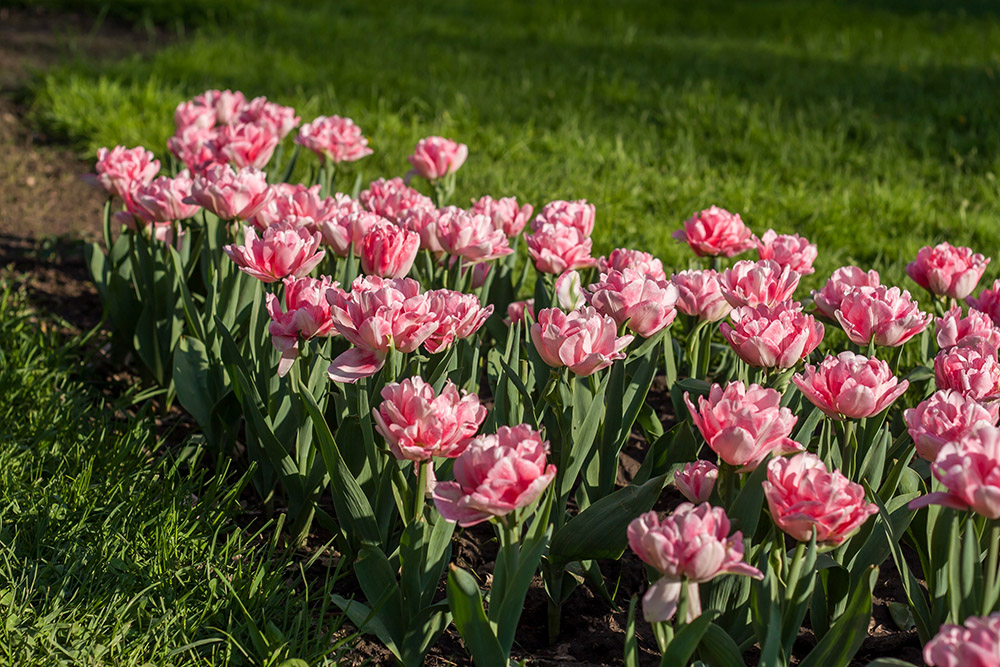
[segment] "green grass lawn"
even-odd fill
[[[216,23],[198,13],[182,39],[151,55],[118,62],[76,63],[44,76],[35,89],[34,117],[91,153],[100,145],[143,143],[162,153],[176,103],[209,87],[235,88],[297,106],[305,121],[320,113],[352,116],[370,136],[377,153],[360,164],[365,179],[404,173],[410,147],[423,135],[444,134],[469,144],[471,155],[459,178],[458,198],[512,194],[538,205],[555,198],[587,198],[598,206],[597,251],[623,245],[652,250],[674,268],[687,264],[691,253],[673,243],[669,234],[693,211],[715,203],[741,213],[759,234],[769,227],[804,234],[820,246],[815,285],[844,262],[881,268],[889,280],[909,286],[901,269],[921,245],[947,240],[991,255],[998,247],[1000,140],[1000,16],[986,2],[753,2],[664,3],[660,1],[521,3],[435,1],[406,3],[263,0],[253,12],[240,2],[214,1],[210,13],[230,13]],[[163,3],[149,3],[163,21]]]
[[[336,574],[245,531],[234,522],[242,482],[222,474],[211,476],[198,458],[185,458],[186,449],[166,450],[148,405],[131,396],[109,399],[78,377],[84,349],[75,341],[66,341],[49,321],[28,310],[8,277],[0,277],[0,474],[0,664],[32,666],[232,665],[295,665],[286,660],[300,657],[312,665],[334,665],[342,650],[330,636],[339,629],[339,615],[327,614],[327,596]]]

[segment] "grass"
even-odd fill
[[[176,103],[208,87],[237,88],[296,106],[305,120],[323,112],[352,116],[370,136],[377,153],[360,164],[364,179],[404,173],[409,149],[423,135],[440,134],[467,142],[472,153],[459,178],[458,201],[485,194],[515,195],[537,205],[556,198],[587,198],[598,206],[597,252],[623,245],[652,250],[670,266],[683,268],[692,257],[669,236],[692,211],[715,204],[740,212],[758,234],[769,228],[806,235],[821,248],[814,285],[845,262],[877,267],[892,281],[909,286],[902,268],[922,245],[948,240],[989,254],[998,246],[1000,139],[1000,16],[988,2],[855,2],[663,3],[658,1],[513,3],[435,0],[416,4],[266,0],[228,22],[208,22],[151,56],[104,63],[74,63],[45,76],[34,89],[35,118],[91,154],[100,145],[144,143],[163,154]]]
[[[131,396],[111,400],[78,377],[83,351],[78,341],[66,341],[50,320],[40,318],[28,309],[8,276],[0,282],[0,488],[0,664],[37,666],[62,665],[295,665],[294,657],[315,665],[336,664],[343,650],[332,635],[339,630],[339,616],[329,612],[324,601],[338,574],[284,550],[257,533],[245,532],[233,521],[243,481],[209,473],[192,448],[167,450],[148,405]]]

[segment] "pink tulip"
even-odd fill
[[[323,275],[320,279],[308,278],[285,278],[283,282],[285,310],[283,312],[277,296],[270,293],[266,295],[267,309],[272,321],[269,326],[273,347],[281,353],[278,369],[279,376],[285,376],[299,354],[299,339],[307,340],[317,337],[325,337],[334,334],[329,304],[326,298],[327,291],[339,287],[338,283]]]
[[[623,272],[613,271],[608,274],[602,274],[600,282],[589,286],[590,293],[589,302],[600,313],[611,317],[618,326],[625,325],[628,329],[641,336],[647,338],[671,324],[676,316],[676,304],[679,297],[678,289],[668,281],[659,281],[650,279],[638,272],[628,269]]]
[[[978,299],[970,296],[966,298],[966,303],[972,308],[989,316],[996,326],[1000,326],[1000,278],[993,283],[991,288],[985,289],[981,292]]]
[[[532,325],[530,332],[534,346],[545,363],[554,368],[566,366],[576,375],[587,376],[610,365],[616,360],[625,358],[624,349],[634,340],[632,335],[617,337],[617,326],[611,317],[601,315],[593,308],[588,306],[567,314],[556,308],[543,309],[538,314],[536,323]]]
[[[731,312],[732,308],[723,296],[718,279],[718,274],[713,270],[691,271],[686,270],[673,275],[670,280],[678,289],[677,309],[690,316],[698,317],[702,321],[717,321],[725,317]]]
[[[507,318],[504,319],[505,324],[510,325],[517,322],[524,322],[526,315],[531,317],[533,321],[535,318],[534,303],[534,299],[530,299],[525,301],[517,301],[509,304],[507,310]]]
[[[817,543],[829,546],[838,546],[856,532],[869,516],[878,512],[877,505],[866,502],[864,488],[837,471],[830,472],[817,456],[807,451],[788,458],[780,457],[771,460],[767,467],[767,478],[763,483],[764,493],[772,519],[779,529],[800,542],[810,541],[815,530]]]
[[[845,294],[835,315],[850,340],[859,345],[867,345],[873,341],[876,345],[894,347],[900,346],[924,330],[933,319],[932,315],[921,312],[916,302],[912,300],[908,291],[893,287],[880,286],[873,288],[857,288]]]
[[[349,292],[334,288],[327,292],[334,326],[354,347],[335,358],[328,369],[328,374],[333,381],[348,383],[373,375],[381,369],[390,350],[395,349],[405,353],[414,352],[438,327],[437,315],[430,310],[427,296],[420,293],[420,286],[415,280],[405,278],[390,280],[374,276],[359,276],[353,283]]]
[[[1000,365],[998,361],[996,348],[981,340],[972,340],[968,346],[959,346],[940,351],[934,360],[935,382],[938,389],[953,389],[975,400],[983,402],[1000,399]]]
[[[798,235],[779,235],[773,230],[768,230],[756,243],[759,259],[764,260],[773,260],[783,267],[787,267],[800,275],[808,275],[815,272],[813,265],[817,257],[817,247],[806,239]]]
[[[341,257],[347,257],[353,248],[355,255],[361,255],[361,240],[373,229],[381,225],[392,224],[388,220],[376,214],[357,209],[352,206],[348,205],[339,207],[338,211],[328,219],[324,220],[318,225],[324,244],[331,248],[335,254]]]
[[[958,442],[970,436],[981,425],[995,426],[998,421],[997,413],[988,409],[977,401],[957,391],[948,389],[937,391],[914,408],[905,410],[903,414],[910,435],[914,442],[917,455],[928,461],[933,462],[944,445],[950,442]]]
[[[991,425],[979,425],[972,434],[959,442],[946,443],[941,449],[931,467],[932,474],[948,490],[926,494],[910,502],[909,507],[913,509],[935,504],[960,510],[969,510],[992,520],[1000,519],[1000,429]]]
[[[594,266],[597,261],[591,256],[592,240],[575,227],[551,224],[545,224],[533,234],[526,235],[525,240],[537,271],[559,275],[565,271]]]
[[[350,119],[334,116],[320,116],[301,127],[297,136],[295,142],[312,151],[321,158],[335,164],[342,162],[353,162],[373,153],[360,128]]]
[[[990,260],[979,253],[973,254],[971,249],[963,247],[954,247],[947,243],[942,243],[934,247],[927,246],[920,249],[915,260],[907,265],[906,272],[916,283],[933,294],[958,299],[963,299],[969,296],[977,285]]]
[[[320,224],[341,212],[342,201],[330,197],[320,198],[320,185],[310,187],[300,184],[277,183],[271,186],[272,194],[271,200],[248,221],[261,230],[280,222],[287,223],[313,231],[318,231]],[[344,194],[338,197],[351,201]],[[359,210],[360,206],[354,204]]]
[[[593,233],[596,215],[596,208],[582,199],[573,201],[556,200],[545,205],[540,213],[532,222],[532,232],[538,232],[547,225],[576,228],[583,236],[589,237]]]
[[[178,131],[191,127],[197,127],[203,129],[209,129],[215,126],[217,121],[217,114],[214,106],[209,106],[199,103],[194,100],[190,100],[179,103],[175,109],[174,117],[175,125]]]
[[[619,271],[630,269],[641,273],[654,280],[667,280],[661,261],[650,254],[642,251],[622,248],[616,248],[608,256],[597,258],[598,273],[609,273],[614,270]]]
[[[677,470],[674,474],[674,482],[675,486],[687,500],[693,503],[702,503],[708,501],[716,483],[718,475],[718,469],[716,465],[708,461],[701,460],[687,464],[681,469]]]
[[[403,229],[387,221],[372,227],[361,239],[359,253],[362,270],[367,274],[388,278],[402,278],[411,270],[421,243],[418,234]]]
[[[988,315],[977,310],[971,309],[966,317],[962,317],[962,310],[958,305],[948,311],[943,318],[936,318],[936,339],[940,349],[945,349],[959,345],[969,345],[975,340],[981,340],[995,347],[1000,348],[1000,328],[996,327]]]
[[[279,142],[279,135],[268,125],[260,125],[252,123],[240,123],[235,125],[226,125],[221,127],[214,138],[209,142],[209,146],[219,158],[239,168],[251,167],[262,170],[269,162]]]
[[[447,207],[440,210],[437,220],[437,237],[444,251],[454,256],[463,258],[464,263],[471,264],[487,261],[510,254],[514,252],[509,246],[508,238],[503,231],[495,228],[490,217],[483,215],[473,214],[456,207]]]
[[[713,384],[708,397],[698,397],[699,409],[690,401],[689,392],[685,392],[685,400],[693,421],[710,447],[722,460],[731,465],[741,467],[740,472],[753,471],[770,452],[778,455],[803,451],[803,446],[788,437],[798,419],[788,408],[781,407],[781,395],[778,391],[752,384],[747,389],[741,381],[728,384],[724,391],[719,384]]]
[[[767,368],[791,368],[815,349],[822,340],[824,333],[823,325],[815,321],[814,317],[803,313],[799,304],[794,302],[785,302],[771,308],[765,305],[737,308],[731,312],[731,323],[723,322],[720,326],[721,332],[739,357],[752,366]]]
[[[650,622],[663,622],[671,619],[677,610],[682,585],[689,585],[689,621],[701,614],[701,605],[697,584],[709,581],[722,574],[732,574],[763,579],[763,573],[743,561],[744,551],[743,536],[739,530],[730,535],[730,521],[724,510],[705,503],[696,506],[690,503],[683,503],[660,522],[656,512],[646,512],[629,523],[627,534],[630,548],[641,560],[661,573],[662,577],[650,587],[643,599],[644,618]]]
[[[420,140],[417,144],[412,155],[407,157],[417,174],[429,181],[435,181],[449,174],[455,173],[464,163],[468,155],[468,146],[439,136],[431,136]]]
[[[184,220],[195,215],[201,207],[184,203],[184,200],[190,196],[193,182],[188,171],[183,169],[175,178],[159,177],[147,184],[136,184],[126,203],[129,212],[146,223],[163,223]]]
[[[197,105],[208,107],[215,111],[218,124],[227,124],[235,121],[239,113],[247,103],[244,94],[239,91],[234,92],[230,90],[219,91],[214,89],[205,91],[204,93],[193,98],[192,102]]]
[[[486,417],[486,408],[481,405],[477,395],[459,391],[451,381],[446,382],[440,393],[436,394],[431,384],[417,376],[386,385],[381,392],[383,400],[378,409],[372,410],[377,430],[386,440],[393,455],[399,460],[426,461],[436,456],[454,458],[464,451]]]
[[[265,173],[255,168],[243,168],[236,172],[230,165],[215,165],[202,174],[195,175],[190,198],[184,202],[200,205],[223,220],[248,220],[257,214],[273,197],[273,190],[268,186]]]
[[[587,304],[587,296],[583,290],[582,285],[582,280],[578,271],[567,271],[558,277],[555,283],[555,296],[558,307],[566,311],[576,310]]]
[[[490,217],[495,229],[502,231],[508,237],[514,237],[519,235],[532,215],[533,207],[529,203],[519,207],[516,197],[507,197],[495,200],[487,194],[475,202],[470,210],[471,213]]]
[[[426,293],[430,312],[434,314],[438,325],[436,329],[427,339],[424,344],[425,349],[433,354],[443,351],[452,345],[456,339],[467,339],[479,330],[494,311],[493,304],[483,308],[477,296],[446,289],[431,290]]]
[[[937,635],[924,646],[923,659],[930,667],[1000,667],[1000,613],[994,613],[986,617],[970,617],[966,619],[963,626],[947,624],[941,626]]]
[[[275,103],[262,96],[253,99],[241,109],[236,119],[237,123],[251,123],[266,128],[278,137],[279,141],[288,135],[300,122],[301,118],[295,115],[294,108]]]
[[[380,178],[370,183],[368,189],[362,191],[358,198],[364,208],[394,222],[402,211],[412,208],[435,208],[434,203],[431,199],[406,185],[401,178],[395,178],[388,180]]]
[[[222,247],[227,255],[246,273],[266,283],[275,282],[289,276],[301,279],[314,269],[325,255],[325,251],[319,249],[320,241],[320,233],[311,234],[307,231],[287,224],[276,224],[263,231],[263,236],[258,238],[255,228],[248,226],[245,231],[244,246],[230,245]]]
[[[176,134],[167,141],[168,148],[173,155],[183,162],[190,171],[197,174],[203,172],[213,165],[226,163],[213,151],[212,147],[218,133],[215,128],[205,128],[198,125],[191,125],[178,130]]]
[[[722,272],[718,279],[719,285],[724,298],[734,307],[766,305],[772,307],[782,302],[790,300],[799,282],[799,275],[787,267],[783,267],[776,262],[769,260],[762,260],[755,262],[748,260],[736,262],[733,267]]]
[[[719,256],[732,257],[754,247],[754,239],[751,231],[743,222],[738,214],[733,214],[716,206],[712,206],[695,214],[683,223],[683,228],[674,232],[672,237],[681,242],[687,242],[697,256]]]
[[[909,385],[907,380],[899,382],[890,369],[887,362],[844,351],[834,357],[830,355],[817,366],[806,365],[803,373],[794,375],[792,380],[809,400],[827,415],[836,420],[866,418],[880,413],[905,392]]]
[[[550,447],[548,441],[543,441],[539,433],[526,424],[513,427],[501,426],[495,435],[487,435],[474,438],[454,463],[454,482],[439,482],[433,492],[434,503],[443,517],[464,527],[472,526],[495,517],[502,517],[517,509],[528,506],[536,500],[555,477],[556,467],[545,462]]]
[[[415,208],[405,209],[397,215],[396,224],[403,228],[418,234],[420,238],[420,248],[438,255],[444,252],[440,238],[438,223],[441,212],[436,208]]]
[[[879,273],[873,270],[866,272],[855,266],[845,266],[836,270],[826,284],[821,290],[812,292],[812,296],[817,309],[825,316],[830,319],[836,319],[835,313],[840,308],[843,297],[857,287],[878,287],[880,283]]]
[[[119,145],[110,151],[106,148],[100,148],[97,154],[98,158],[95,168],[96,174],[89,174],[84,177],[91,184],[101,187],[111,195],[116,195],[126,202],[132,189],[138,185],[150,184],[160,170],[160,162],[154,158],[153,153],[140,146],[130,149]]]

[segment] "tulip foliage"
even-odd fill
[[[87,252],[117,352],[134,355],[150,380],[190,413],[220,457],[243,451],[254,467],[254,486],[267,510],[288,512],[293,540],[305,541],[314,528],[329,532],[354,573],[357,594],[332,599],[361,631],[375,635],[403,665],[419,665],[440,634],[453,623],[476,665],[507,665],[531,582],[540,575],[548,601],[549,637],[556,642],[573,592],[583,584],[612,607],[628,605],[606,576],[609,561],[643,562],[650,584],[632,601],[622,649],[626,665],[638,664],[636,631],[651,637],[665,664],[743,665],[745,651],[756,644],[762,664],[847,665],[867,635],[879,566],[894,561],[908,599],[895,605],[901,625],[916,627],[931,665],[1000,664],[1000,431],[997,427],[1000,395],[1000,282],[972,297],[990,259],[947,244],[924,248],[906,270],[922,300],[859,267],[843,266],[807,298],[799,278],[813,272],[818,249],[801,236],[767,230],[758,237],[737,215],[714,206],[692,215],[673,236],[693,250],[690,264],[668,273],[659,258],[625,247],[595,258],[591,239],[599,211],[585,200],[548,202],[538,211],[512,197],[483,196],[463,208],[451,204],[469,147],[447,138],[429,137],[416,144],[407,177],[378,178],[362,189],[356,163],[373,152],[351,119],[325,115],[301,126],[293,109],[230,91],[210,91],[178,105],[167,170],[146,148],[100,150],[93,182],[108,191],[103,240]],[[452,562],[455,532],[489,525],[498,542],[491,581]],[[807,618],[817,644],[806,654],[794,645]],[[671,410],[656,409],[649,393],[663,385]],[[351,195],[334,189],[351,169],[358,175]],[[622,467],[625,449],[639,466]]]

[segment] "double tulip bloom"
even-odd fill
[[[718,469],[716,465],[708,461],[701,460],[684,465],[682,469],[677,470],[674,475],[674,485],[686,499],[693,503],[702,503],[708,501],[718,478]]]
[[[367,212],[349,204],[340,206],[330,217],[317,224],[324,244],[332,249],[335,254],[341,257],[347,257],[353,249],[356,255],[361,253],[361,241],[369,232],[377,227],[393,223],[375,213]]]
[[[983,290],[978,297],[967,297],[966,302],[970,307],[989,316],[996,326],[1000,326],[1000,278],[993,283],[991,287]]]
[[[850,340],[859,345],[875,344],[881,346],[898,347],[924,330],[932,320],[932,315],[920,311],[917,303],[912,300],[908,291],[893,287],[878,286],[873,288],[857,288],[848,292],[843,298],[835,315]]]
[[[373,412],[376,428],[385,439],[396,459],[420,462],[436,457],[456,458],[464,451],[486,417],[486,408],[481,405],[478,396],[457,389],[449,380],[437,395],[432,386],[417,376],[400,382],[387,384],[381,391],[383,402]]]
[[[294,142],[313,152],[323,160],[336,164],[343,162],[353,162],[373,153],[360,128],[350,119],[334,115],[334,116],[320,116],[301,127]]]
[[[465,263],[472,264],[487,261],[513,253],[508,243],[508,238],[502,230],[495,227],[491,218],[485,215],[471,213],[455,207],[448,207],[439,212],[436,222],[436,236],[441,248],[455,257],[461,257]]]
[[[732,268],[724,270],[718,280],[722,294],[732,307],[737,308],[744,306],[755,307],[762,304],[771,307],[790,300],[799,282],[799,274],[771,260],[761,260],[756,262],[745,260],[737,262]]]
[[[538,272],[559,275],[566,271],[594,266],[597,262],[592,256],[592,239],[577,227],[550,223],[545,223],[531,234],[525,236],[528,251]]]
[[[671,283],[677,287],[679,296],[677,303],[677,309],[686,314],[695,317],[703,321],[714,322],[722,319],[730,313],[732,308],[722,293],[717,274],[713,269],[697,271],[682,271],[671,276]]]
[[[818,366],[806,365],[804,372],[793,376],[793,381],[807,398],[829,417],[838,420],[867,418],[883,411],[905,392],[909,385],[908,380],[898,381],[885,361],[865,357],[845,350],[836,356],[827,357]]]
[[[808,275],[814,273],[813,265],[818,255],[816,246],[804,238],[798,235],[780,235],[773,230],[767,230],[756,242],[759,260],[773,260],[783,267],[787,267],[800,275]]]
[[[907,265],[906,272],[916,283],[933,294],[954,299],[964,299],[973,292],[990,260],[968,248],[952,246],[946,242],[933,247],[928,246],[920,249],[915,260]]]
[[[875,288],[881,284],[879,273],[873,270],[867,272],[855,266],[845,266],[836,270],[821,290],[811,292],[814,302],[819,312],[826,317],[832,320],[836,320],[836,312],[840,307],[845,296],[856,288],[865,287]]]
[[[446,289],[431,290],[426,293],[430,311],[436,315],[437,327],[424,342],[424,347],[429,353],[434,354],[444,351],[453,344],[455,340],[469,338],[480,329],[495,309],[492,304],[484,308],[477,296]]]
[[[363,273],[388,278],[402,278],[410,271],[420,248],[420,238],[418,234],[404,229],[386,221],[373,226],[361,239],[359,255]]]
[[[827,546],[838,546],[858,530],[868,517],[878,511],[877,505],[866,502],[864,489],[837,471],[829,472],[823,462],[812,453],[804,452],[789,458],[780,457],[768,462],[767,478],[763,483],[764,493],[772,519],[781,530],[800,542],[809,542],[815,530],[817,543]]]
[[[388,180],[381,178],[370,183],[368,187],[359,194],[358,198],[362,206],[367,210],[395,222],[400,214],[407,209],[418,208],[424,208],[435,209],[434,203],[431,199],[405,184],[401,177]]]
[[[512,427],[501,426],[495,435],[481,436],[472,440],[455,462],[453,469],[455,482],[437,482],[432,495],[437,509],[446,520],[456,522],[463,527],[469,527],[496,517],[503,517],[534,502],[556,476],[556,467],[546,461],[550,444],[527,424]]]
[[[975,340],[981,340],[996,348],[1000,348],[1000,328],[996,327],[988,315],[976,310],[970,310],[967,316],[963,317],[961,307],[955,306],[946,313],[944,317],[936,319],[936,338],[939,348],[944,349],[957,346],[974,344]]]
[[[905,410],[903,414],[910,435],[914,442],[917,455],[930,462],[934,462],[943,446],[948,443],[958,442],[970,436],[982,425],[995,426],[998,420],[997,412],[992,412],[977,401],[957,391],[947,389],[937,391],[914,408]]]
[[[217,157],[217,161],[231,164],[238,168],[254,167],[261,170],[268,164],[278,144],[280,137],[276,130],[268,124],[248,123],[220,126],[208,144]]]
[[[97,154],[98,158],[95,168],[96,174],[86,175],[85,180],[106,190],[109,195],[116,195],[124,201],[128,200],[130,192],[138,185],[146,185],[153,181],[160,169],[160,162],[155,159],[152,152],[140,146],[130,149],[117,145],[110,151],[106,148],[100,148]]]
[[[253,167],[248,167],[235,171],[230,165],[215,165],[194,178],[190,197],[185,202],[198,205],[213,213],[221,220],[249,220],[265,207],[274,195],[273,190],[268,186],[265,173]]]
[[[490,218],[495,229],[502,231],[508,238],[518,236],[525,227],[533,212],[533,207],[529,203],[519,206],[516,197],[505,197],[497,200],[487,195],[475,202],[469,212],[478,215],[485,215]]]
[[[959,442],[949,442],[942,447],[931,467],[932,474],[945,487],[946,491],[930,493],[913,500],[909,506],[913,509],[934,504],[961,510],[969,510],[992,520],[1000,519],[1000,430],[993,426],[981,425],[969,436]]]
[[[937,635],[924,646],[923,659],[930,667],[1000,667],[1000,613],[994,613],[986,617],[968,617],[962,626],[949,624],[942,625]]]
[[[556,308],[542,309],[537,316],[537,320],[531,327],[530,334],[535,347],[544,362],[554,368],[567,367],[578,376],[588,376],[611,365],[616,360],[625,358],[624,349],[634,340],[632,335],[617,337],[617,324],[611,317],[599,314],[593,307],[588,306],[568,313]]]
[[[682,586],[688,585],[689,594],[688,622],[701,614],[701,603],[697,584],[709,581],[723,574],[732,574],[764,579],[761,572],[743,561],[744,551],[742,534],[739,530],[730,535],[730,522],[724,510],[705,503],[696,506],[690,503],[683,503],[661,521],[655,512],[648,512],[633,520],[628,526],[627,535],[630,548],[643,561],[663,575],[649,589],[643,598],[643,615],[648,622],[664,622],[670,620],[677,611]]]
[[[300,184],[277,183],[269,187],[272,195],[270,200],[248,221],[261,230],[280,222],[291,223],[299,227],[304,227],[312,231],[318,231],[321,224],[338,214],[344,201],[351,201],[345,196],[339,194],[337,198],[331,197],[321,198],[319,184],[310,187]]]
[[[281,353],[278,369],[279,377],[287,374],[299,353],[299,341],[318,337],[331,336],[334,332],[329,303],[326,298],[327,291],[340,286],[325,275],[319,279],[309,278],[285,278],[284,283],[284,310],[282,310],[278,297],[273,294],[266,294],[266,306],[271,319],[269,330],[274,348]]]
[[[437,136],[432,136],[420,140],[417,144],[412,155],[407,158],[417,174],[429,181],[435,181],[449,174],[455,173],[464,163],[468,156],[468,147],[464,144],[458,143],[452,140]]]
[[[723,322],[720,326],[721,332],[739,357],[751,366],[766,368],[791,368],[815,349],[823,338],[824,328],[813,316],[804,314],[799,304],[794,302],[783,302],[772,308],[765,305],[737,308],[730,313],[730,322]]]
[[[771,452],[778,455],[802,451],[803,447],[789,437],[797,419],[789,409],[781,406],[781,394],[775,390],[752,384],[748,388],[741,382],[733,382],[724,389],[718,384],[712,385],[708,397],[698,397],[698,408],[691,402],[689,392],[685,392],[684,398],[694,423],[711,449],[727,464],[739,467],[741,472],[753,471]]]
[[[606,257],[597,258],[597,265],[599,273],[609,273],[613,271],[623,271],[628,268],[654,280],[666,280],[667,278],[661,261],[649,253],[637,250],[622,248],[616,248]]]
[[[133,217],[133,222],[124,221],[127,226],[135,228],[135,218],[146,224],[165,223],[182,220],[192,217],[200,210],[199,206],[184,202],[191,194],[193,182],[187,170],[183,170],[173,178],[161,176],[146,184],[136,182],[126,202],[128,213],[126,217]]]
[[[611,317],[619,327],[623,325],[631,331],[645,338],[649,337],[673,323],[676,316],[676,304],[679,297],[678,289],[667,281],[651,279],[640,273],[626,268],[623,272],[615,271],[602,275],[600,282],[589,286],[590,293],[589,302],[600,313]]]
[[[686,242],[697,256],[719,257],[718,256],[732,257],[754,247],[755,243],[751,230],[745,225],[739,215],[714,206],[695,214],[683,223],[683,228],[674,232],[672,237],[681,242]]]
[[[934,359],[935,382],[938,389],[953,389],[977,401],[992,401],[1000,398],[1000,365],[998,361],[996,348],[981,340],[975,340],[967,346],[957,346],[940,352]]]
[[[321,237],[319,233],[310,234],[307,230],[287,224],[277,224],[267,228],[263,233],[262,237],[258,237],[255,229],[249,226],[245,229],[244,245],[226,245],[223,249],[242,271],[266,283],[275,282],[289,276],[300,278],[304,277],[316,267],[325,255],[325,251],[319,249]]]
[[[572,201],[556,200],[545,205],[540,213],[532,222],[532,230],[537,232],[547,225],[555,225],[561,227],[570,227],[578,230],[584,236],[588,237],[593,233],[596,217],[596,207],[582,199]]]

